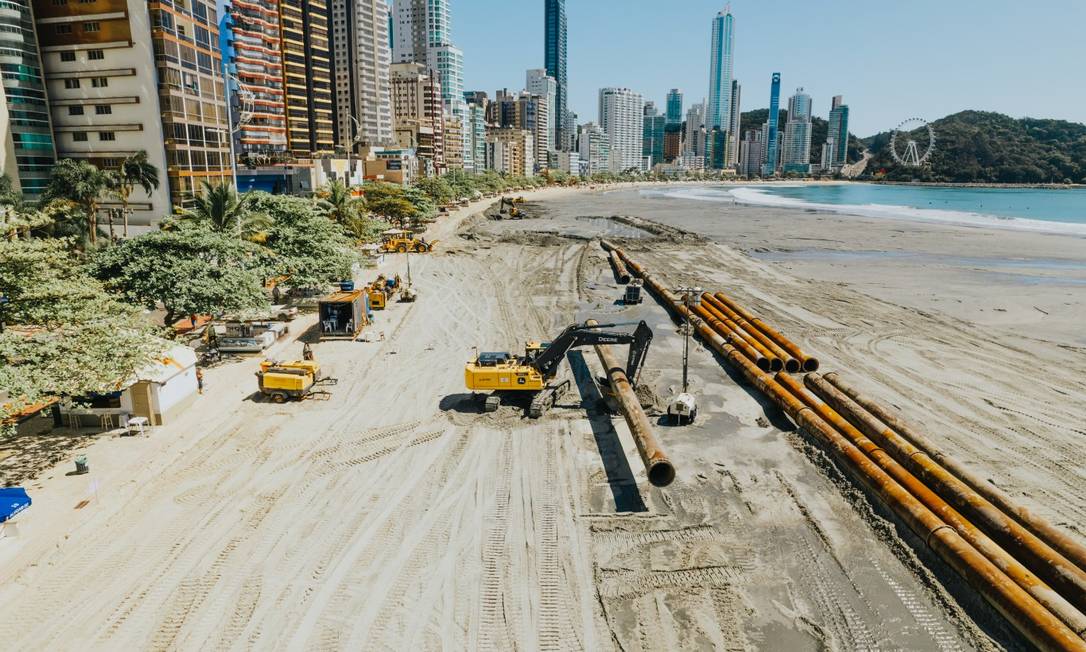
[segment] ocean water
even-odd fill
[[[863,216],[933,221],[983,227],[1016,229],[1086,235],[1086,189],[951,188],[947,187],[904,186],[855,183],[835,184],[779,184],[745,186],[691,186],[642,191],[646,196],[666,196],[689,199],[816,210]]]

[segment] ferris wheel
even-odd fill
[[[920,118],[910,118],[903,121],[893,130],[890,143],[890,151],[895,161],[902,166],[911,167],[920,167],[928,161],[934,150],[936,139],[935,130],[928,122]],[[912,134],[921,130],[926,131],[926,136],[922,135],[917,138]]]

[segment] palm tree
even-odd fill
[[[96,241],[98,204],[101,193],[109,187],[113,186],[113,176],[111,172],[101,170],[84,160],[62,159],[53,167],[51,179],[43,194],[43,200],[47,202],[56,199],[71,201],[78,205],[84,215],[88,229],[90,243],[93,247]]]
[[[254,242],[264,239],[271,220],[266,215],[250,212],[247,207],[250,195],[246,194],[239,195],[230,187],[224,184],[211,184],[205,181],[202,184],[202,192],[194,197],[194,206],[182,212],[180,218],[208,225],[213,231],[222,232],[236,231],[240,237]]]
[[[122,204],[123,218],[123,236],[128,238],[128,207],[131,194],[135,187],[139,186],[149,195],[160,186],[158,168],[149,162],[147,152],[142,150],[122,160],[115,174],[115,186],[114,190]],[[113,222],[111,218],[110,223],[110,235],[112,239]]]
[[[364,201],[360,198],[353,197],[350,188],[339,180],[334,180],[323,188],[319,196],[323,207],[330,219],[344,226],[350,226],[353,221],[362,212]]]

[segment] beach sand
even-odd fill
[[[574,320],[648,321],[655,334],[641,381],[663,398],[677,391],[683,340],[667,313],[651,299],[627,308],[596,238],[624,238],[627,251],[670,284],[727,290],[865,391],[898,408],[951,453],[1033,509],[1082,539],[1086,533],[1086,470],[1081,453],[1086,419],[1086,359],[1073,320],[1083,321],[1082,292],[1054,281],[1019,288],[997,260],[1008,255],[1047,261],[1027,276],[1052,274],[1051,261],[1081,261],[1081,241],[950,227],[642,198],[635,190],[528,192],[527,220],[489,221],[480,202],[441,219],[428,236],[440,241],[435,255],[411,256],[418,302],[389,305],[363,342],[316,343],[316,356],[339,381],[329,401],[274,405],[254,400],[256,359],[238,359],[207,371],[209,390],[187,416],[142,438],[100,438],[87,448],[93,475],[70,477],[68,460],[28,483],[36,504],[21,517],[19,536],[0,539],[0,598],[17,607],[0,613],[0,637],[16,648],[532,649],[641,650],[712,649],[1026,649],[1006,623],[896,519],[842,475],[823,450],[699,344],[691,352],[691,382],[702,408],[696,425],[680,428],[654,416],[658,437],[678,470],[674,485],[651,488],[624,421],[609,414],[594,380],[602,372],[590,348],[567,358],[575,387],[556,412],[527,421],[512,407],[484,416],[463,387],[463,365],[478,349],[518,351],[528,339],[548,339]],[[607,217],[633,215],[704,233],[709,240],[657,239]],[[300,357],[300,340],[270,352],[280,358]],[[385,259],[380,271],[403,273],[402,259]],[[295,334],[314,322],[308,315],[296,322]]]

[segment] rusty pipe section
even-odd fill
[[[612,250],[609,254],[609,258],[616,278],[621,284],[628,284],[631,278],[628,270],[616,251]]]
[[[713,296],[772,340],[792,357],[799,361],[802,371],[812,372],[818,370],[819,364],[817,359],[804,353],[800,347],[760,319],[752,315],[739,304],[720,291]]]
[[[926,542],[928,546],[965,579],[1025,637],[1040,649],[1086,651],[1086,642],[968,542],[961,535],[910,493],[829,423],[765,372],[701,319],[690,313],[679,299],[646,274],[643,269],[618,250],[620,255],[634,273],[642,277],[646,285],[655,292],[660,289],[656,296],[672,311],[689,319],[702,339],[738,370],[801,427],[826,443],[847,471],[860,483],[877,496]]]
[[[596,345],[594,348],[611,384],[611,387],[643,461],[649,481],[653,486],[666,487],[675,479],[675,469],[653,434],[651,426],[621,362],[616,358],[609,345]],[[596,320],[587,320],[587,325],[596,325]]]
[[[743,332],[728,319],[719,319],[720,315],[712,313],[711,308],[705,305],[698,305],[693,308],[693,312],[714,330],[737,348],[760,368],[764,371],[779,370],[782,366],[778,359],[769,357],[769,353],[747,334]]]
[[[1064,563],[1072,563],[1079,572],[1072,575],[1082,577],[1082,572],[1086,570],[1086,549],[1047,521],[1034,515],[1002,491],[941,451],[934,442],[885,408],[842,379],[838,373],[832,372],[821,376],[824,382],[853,402],[856,410],[860,415],[866,413],[875,420],[876,425],[884,424],[891,431],[916,448],[912,455],[917,456],[923,455],[933,463],[940,466],[991,505],[1013,519],[1064,559]]]
[[[705,291],[702,295],[702,302],[706,303],[725,316],[757,340],[773,356],[781,361],[783,370],[792,373],[801,371],[801,363],[784,350],[770,338],[757,328],[710,293]],[[776,372],[781,369],[772,369]]]
[[[890,454],[958,510],[964,512],[1004,548],[1026,562],[1037,574],[1078,610],[1073,613],[1062,613],[1052,606],[1046,605],[1080,635],[1086,632],[1086,618],[1081,612],[1086,606],[1086,574],[1039,538],[997,508],[915,446],[886,426],[818,374],[812,373],[803,378],[807,387],[841,415],[849,420],[874,442],[886,449]]]
[[[830,406],[814,398],[795,377],[778,373],[776,380],[802,402],[847,438],[852,444],[863,452],[902,487],[951,527],[975,549],[987,558],[1006,575],[1077,634],[1086,633],[1086,616],[1032,572],[1020,561],[1009,553],[900,463],[877,443],[862,433]]]

